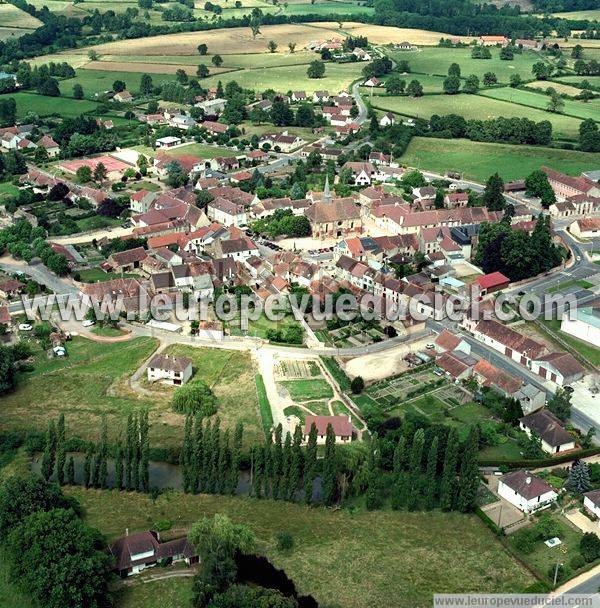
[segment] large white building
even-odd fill
[[[547,482],[525,470],[518,470],[507,473],[498,480],[498,494],[523,512],[528,513],[550,506],[557,498],[557,493]]]
[[[600,344],[600,308],[594,308],[590,306],[577,309],[570,314],[563,315],[561,326],[561,331],[596,346]]]

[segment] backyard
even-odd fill
[[[225,513],[235,521],[249,525],[257,535],[259,552],[265,554],[279,568],[284,568],[303,594],[312,594],[319,602],[353,608],[389,605],[389,598],[394,596],[397,608],[429,605],[433,593],[442,589],[446,592],[484,591],[489,592],[512,592],[524,589],[533,582],[533,577],[509,555],[477,517],[442,512],[416,513],[383,511],[359,512],[313,508],[277,501],[205,495],[200,496],[166,493],[154,500],[142,494],[74,488],[67,489],[84,507],[86,520],[105,534],[109,541],[121,536],[128,527],[130,532],[147,529],[156,521],[170,519],[177,522],[177,527],[187,527],[204,514]],[[294,539],[294,550],[288,553],[277,551],[274,535],[280,531],[290,532]],[[192,580],[180,579],[180,586],[189,588]],[[147,607],[142,603],[131,603],[124,606],[142,606]],[[172,608],[162,602],[161,607]]]

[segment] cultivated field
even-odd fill
[[[529,91],[516,89],[506,87],[485,90],[480,93],[486,97],[543,110],[547,108],[550,98],[546,95]],[[590,118],[597,121],[600,121],[600,100],[596,99],[587,102],[578,101],[572,100],[564,100],[564,106],[561,112],[566,115],[573,116],[577,118],[584,119]],[[550,82],[547,86],[553,86]]]
[[[428,95],[418,98],[412,98],[404,96],[394,97],[381,96],[372,100],[372,105],[379,109],[388,110],[403,115],[415,117],[428,118],[434,114],[445,115],[454,113],[462,116],[467,119],[488,119],[502,117],[510,118],[515,117],[526,117],[537,122],[547,120],[553,124],[553,138],[558,139],[574,139],[578,138],[579,119],[532,108],[525,108],[516,104],[478,95],[458,94],[460,95]]]
[[[443,173],[449,170],[460,171],[467,177],[483,182],[497,170],[505,181],[521,179],[541,166],[545,165],[572,175],[578,175],[583,171],[593,169],[599,163],[596,154],[539,147],[475,142],[464,140],[445,140],[417,137],[412,139],[408,149],[401,159],[402,164]]]
[[[527,84],[527,88],[533,88],[545,92],[550,86],[560,94],[565,94],[571,96],[575,96],[581,93],[582,89],[566,84],[554,81],[550,82],[546,81],[535,81]]]
[[[283,568],[294,581],[300,593],[313,595],[320,603],[348,608],[369,608],[373,606],[389,606],[391,596],[397,608],[430,606],[432,594],[442,589],[446,592],[515,592],[534,582],[532,576],[510,556],[477,518],[456,513],[412,513],[387,511],[357,512],[312,508],[275,501],[220,496],[164,494],[153,500],[148,496],[125,492],[90,490],[72,487],[66,490],[84,506],[86,521],[101,530],[110,540],[122,535],[127,526],[130,531],[145,530],[154,522],[166,519],[176,521],[178,527],[188,526],[204,514],[225,513],[234,521],[249,525],[257,536],[260,552],[266,554],[278,568]],[[294,537],[294,550],[286,554],[276,550],[274,534],[279,531],[289,532]]]
[[[532,78],[531,69],[534,64],[542,59],[539,53],[532,51],[525,51],[521,54],[515,54],[512,61],[504,61],[499,58],[500,49],[491,48],[492,60],[471,59],[471,48],[446,48],[438,47],[423,49],[418,52],[405,52],[399,51],[390,54],[396,61],[407,60],[414,75],[418,79],[419,73],[446,76],[451,63],[458,63],[461,68],[462,78],[474,73],[481,79],[486,72],[494,72],[498,78],[499,82],[508,83],[511,75],[519,73],[524,80]]]
[[[171,34],[155,37],[111,42],[93,47],[99,54],[122,55],[176,56],[181,55],[197,55],[197,46],[201,43],[207,44],[209,53],[230,54],[264,53],[268,41],[273,40],[279,45],[278,52],[288,53],[287,44],[294,41],[300,51],[309,41],[334,37],[342,38],[348,35],[367,35],[370,41],[379,44],[408,40],[416,44],[436,44],[444,34],[432,32],[344,22],[342,31],[334,22],[270,25],[260,27],[262,32],[253,39],[250,28],[234,28],[197,32]],[[87,54],[87,49],[83,49],[81,54]]]

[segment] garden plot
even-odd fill
[[[362,321],[329,331],[329,337],[335,347],[340,347],[363,346],[384,340],[386,336],[380,328],[369,323]]]
[[[317,377],[321,375],[319,367],[316,361],[284,360],[280,360],[275,365],[275,375],[277,380],[285,380],[309,378]]]

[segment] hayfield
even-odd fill
[[[476,142],[465,140],[446,140],[414,137],[401,160],[403,164],[442,173],[449,170],[463,172],[465,177],[484,182],[489,176],[497,171],[505,181],[521,179],[544,165],[571,175],[578,175],[583,171],[592,169],[597,166],[597,154],[540,147]]]
[[[521,90],[507,87],[503,88],[489,89],[481,92],[481,95],[491,98],[516,104],[519,104],[542,110],[546,110],[550,98],[544,94]],[[588,102],[577,101],[573,100],[564,100],[563,114],[583,119],[590,118],[597,121],[600,121],[600,100],[595,99]],[[551,83],[546,86],[552,86]]]
[[[550,87],[554,88],[560,95],[565,94],[571,96],[575,96],[581,93],[582,89],[575,87],[574,86],[553,81],[552,82],[544,81],[535,81],[527,84],[527,88],[534,88],[543,92],[544,92]]]
[[[486,72],[494,72],[498,78],[499,82],[508,83],[511,75],[520,74],[523,79],[530,79],[532,65],[541,59],[540,54],[533,51],[525,51],[521,54],[515,54],[512,61],[504,61],[499,58],[500,49],[491,48],[492,60],[471,59],[471,48],[445,48],[437,47],[423,49],[418,52],[396,52],[391,54],[396,61],[408,60],[412,72],[436,75],[446,76],[451,63],[458,63],[461,68],[461,73],[463,78],[471,74],[475,74],[481,79]],[[419,74],[415,74],[415,78],[419,79]]]
[[[25,34],[30,33],[35,30],[22,29],[2,27],[0,24],[0,41],[5,42],[11,39],[15,39]]]
[[[85,66],[85,70],[100,71],[126,72],[133,73],[138,72],[152,74],[176,74],[177,70],[182,69],[190,76],[196,76],[196,67],[192,65],[179,64],[165,64],[145,63],[133,64],[127,61],[112,61],[108,62],[102,61],[94,61],[89,63]],[[218,68],[210,65],[208,60],[205,64],[209,69],[211,75],[221,74],[230,70],[222,67]],[[198,60],[198,65],[204,62]]]
[[[441,37],[448,37],[448,34],[438,32],[419,29],[401,28],[386,26],[364,24],[355,22],[342,22],[342,26],[341,33],[337,23],[316,23],[310,24],[312,28],[332,30],[339,33],[355,36],[359,35],[368,37],[369,41],[376,44],[386,44],[407,41],[417,45],[437,45]],[[468,42],[473,38],[462,36],[461,40]]]
[[[131,492],[89,490],[72,486],[65,490],[81,502],[87,523],[98,528],[111,540],[123,534],[126,527],[131,531],[145,530],[158,520],[170,519],[177,522],[177,527],[187,527],[203,515],[226,514],[235,522],[247,524],[257,536],[259,552],[267,555],[277,568],[283,568],[302,594],[312,594],[321,605],[334,605],[346,608],[369,608],[373,606],[393,606],[397,608],[423,608],[431,605],[433,592],[518,592],[533,582],[533,577],[509,555],[482,522],[473,516],[442,512],[416,513],[384,511],[350,511],[308,507],[277,501],[203,495],[164,494],[153,500],[148,496]],[[274,535],[280,531],[290,532],[294,539],[294,550],[286,553],[277,550]]]
[[[553,138],[577,139],[580,120],[576,118],[550,113],[546,111],[517,105],[512,103],[478,95],[458,94],[460,95],[428,95],[419,98],[399,97],[382,97],[372,100],[372,105],[379,109],[388,110],[404,115],[415,117],[428,118],[434,114],[445,115],[454,113],[469,119],[488,119],[500,117],[526,117],[537,122],[545,120],[550,121],[553,125]]]
[[[11,4],[5,3],[0,5],[0,24],[4,27],[11,28],[36,29],[42,25],[41,21],[22,10]]]
[[[563,83],[579,86],[581,82],[585,80],[589,82],[593,86],[600,87],[600,76],[559,76],[556,80]],[[554,86],[551,83],[550,86]]]
[[[112,42],[92,47],[100,54],[166,56],[191,55],[199,57],[199,64],[202,60],[197,52],[197,46],[202,43],[207,44],[209,53],[230,54],[265,53],[268,40],[274,40],[279,46],[278,52],[287,52],[287,42],[296,42],[299,50],[310,41],[321,36],[326,37],[333,36],[337,28],[337,24],[329,23],[329,27],[324,27],[328,31],[320,34],[308,24],[288,24],[265,26],[261,27],[261,33],[253,39],[250,28],[233,28],[199,32],[190,32],[164,35],[155,37]]]
[[[445,35],[441,33],[347,22],[340,31],[337,23],[324,22],[319,23],[270,25],[262,26],[260,34],[253,39],[250,28],[231,28],[208,31],[179,33],[147,38],[111,42],[92,47],[100,54],[122,55],[177,56],[182,55],[197,56],[197,46],[201,43],[207,44],[209,53],[230,54],[264,53],[268,40],[273,40],[279,45],[278,52],[288,53],[287,44],[294,41],[300,51],[309,41],[334,37],[343,38],[347,35],[366,35],[372,43],[383,44],[408,40],[416,44],[437,44],[440,38]],[[81,53],[86,54],[88,49],[82,49]]]

